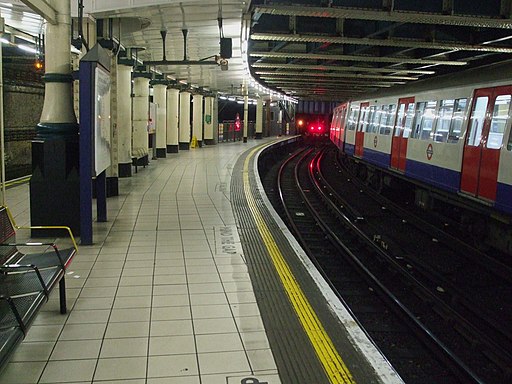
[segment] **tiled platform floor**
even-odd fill
[[[229,190],[232,167],[240,153],[262,141],[223,144],[186,151],[154,161],[131,178],[120,180],[120,196],[108,199],[108,223],[94,223],[94,246],[82,246],[67,275],[68,315],[58,314],[58,294],[54,296],[45,306],[12,360],[0,376],[0,383],[100,383],[239,384],[243,378],[254,377],[272,384],[280,383],[242,254],[230,255],[216,252],[215,228],[234,225]],[[29,224],[29,192],[26,184],[7,190],[7,203],[14,212],[18,224]]]

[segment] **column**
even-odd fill
[[[263,102],[262,98],[258,98],[257,100],[256,115],[255,139],[262,139],[263,125]]]
[[[203,133],[203,96],[199,94],[195,94],[193,97],[193,135],[197,140],[198,147],[202,147]]]
[[[126,60],[122,62],[120,58],[117,77],[118,81],[117,90],[117,95],[118,111],[117,118],[118,140],[118,163],[119,177],[132,177],[132,150],[131,146],[132,126],[132,107],[131,92],[132,64],[133,60]]]
[[[179,125],[179,150],[189,150],[191,137],[190,136],[190,93],[186,91],[180,92],[180,102]]]
[[[32,177],[30,181],[30,219],[32,225],[63,225],[71,227],[75,234],[80,234],[80,211],[79,154],[79,145],[78,126],[73,106],[70,41],[71,25],[70,0],[49,0],[48,2],[57,12],[57,24],[47,24],[45,39],[45,96],[40,122],[36,127],[37,137],[32,143]],[[33,230],[31,235],[36,236],[44,235],[41,231]],[[54,236],[56,233],[47,233],[46,235]]]
[[[153,80],[152,82],[154,91],[153,94],[153,100],[157,105],[156,128],[155,137],[156,135],[156,156],[159,158],[166,158],[166,138],[167,134],[166,129],[166,115],[167,105],[166,96],[167,80]]]
[[[248,128],[249,123],[248,114],[248,100],[247,89],[245,90],[244,101],[244,110],[243,121],[244,119],[243,126],[243,142],[247,144]]]
[[[179,114],[179,90],[174,88],[168,88],[167,91],[167,127],[166,125],[167,133],[166,137],[167,141],[167,153],[178,153],[179,149],[178,139],[179,135],[179,122],[178,118]]]
[[[218,98],[214,96],[213,101],[213,110],[212,117],[214,133],[214,143],[217,143],[218,139],[219,122],[218,115]]]
[[[148,134],[149,104],[149,77],[152,75],[145,73],[134,73],[134,80],[133,113],[133,127],[132,152],[133,156],[138,158],[137,162],[139,166],[148,164],[149,145]]]
[[[205,144],[210,145],[215,144],[214,136],[213,111],[213,104],[214,98],[210,96],[205,97],[205,101],[204,106],[205,109],[204,114],[204,140]]]
[[[118,115],[119,110],[118,105],[117,93],[118,83],[118,73],[119,67],[116,55],[111,55],[110,60],[110,129],[110,165],[106,170],[106,197],[117,196],[119,195],[119,170],[118,166],[119,162],[118,150],[119,144]],[[99,181],[100,185],[103,181]],[[102,204],[100,197],[100,204]],[[100,209],[104,209],[101,206]]]

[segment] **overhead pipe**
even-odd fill
[[[163,47],[163,60],[145,61],[144,64],[147,65],[216,65],[220,65],[215,61],[208,61],[204,59],[198,60],[187,60],[187,43],[188,29],[184,28],[182,29],[183,39],[183,47],[184,53],[183,60],[176,60],[168,61],[165,54],[166,48],[165,44],[167,31],[163,30],[160,32],[162,37]]]
[[[161,30],[160,33],[162,38],[163,48],[163,61],[166,61],[166,39],[167,31],[165,30]]]
[[[183,61],[187,61],[187,40],[188,30],[186,29],[182,29],[183,39],[183,45],[184,53]]]

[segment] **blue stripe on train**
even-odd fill
[[[345,145],[345,153],[348,155],[354,155],[355,145],[351,144],[345,142],[344,147]]]
[[[391,155],[378,151],[367,148],[363,148],[363,158],[369,162],[384,168],[389,168],[390,164]]]
[[[453,192],[458,192],[460,185],[460,181],[461,177],[459,172],[436,166],[407,159],[405,173],[406,175],[443,189]]]
[[[502,183],[498,183],[497,190],[497,194],[495,206],[500,210],[508,213],[512,213],[512,185]]]

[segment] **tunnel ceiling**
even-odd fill
[[[483,1],[449,0],[319,0],[267,1],[259,0],[251,2],[251,16],[250,39],[248,45],[248,58],[252,75],[263,84],[299,98],[342,101],[371,91],[484,64],[512,58],[512,37],[511,0],[487,0]]]

